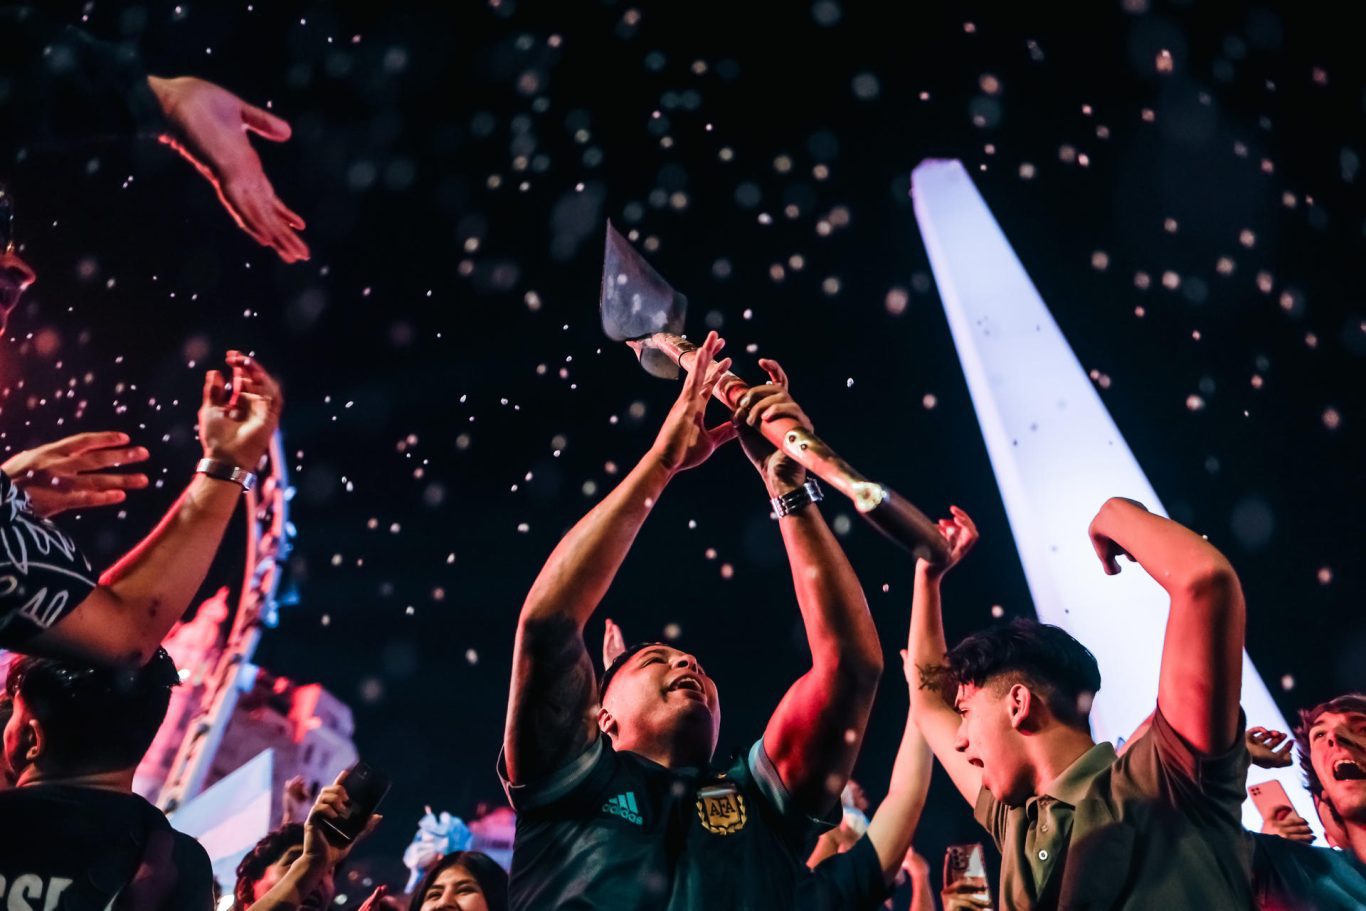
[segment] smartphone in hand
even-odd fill
[[[339,783],[347,791],[348,807],[345,815],[335,819],[323,818],[319,820],[324,836],[332,843],[339,846],[348,845],[364,831],[367,823],[390,788],[391,782],[389,776],[364,760],[360,760],[347,771]]]

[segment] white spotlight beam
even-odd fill
[[[1038,616],[1042,621],[1061,626],[1094,651],[1104,678],[1091,715],[1098,739],[1125,737],[1154,709],[1168,601],[1164,590],[1135,566],[1114,577],[1104,575],[1086,533],[1091,518],[1107,498],[1118,495],[1136,499],[1160,515],[1166,511],[1030,279],[960,161],[929,160],[916,167],[911,180],[915,211]],[[1242,702],[1250,724],[1290,730],[1262,680],[1245,653]],[[1295,767],[1273,771],[1253,768],[1249,780],[1280,779],[1297,810],[1321,834],[1317,815]],[[1244,806],[1243,824],[1259,830],[1261,818],[1249,800]]]

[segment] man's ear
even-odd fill
[[[616,720],[609,710],[604,707],[599,707],[597,718],[597,723],[599,731],[610,738],[614,736],[618,726]]]
[[[1006,707],[1010,723],[1014,730],[1028,730],[1037,726],[1037,718],[1038,708],[1033,694],[1027,685],[1020,683],[1012,684],[1006,694]]]
[[[30,764],[36,762],[45,751],[46,741],[45,733],[36,718],[29,717],[21,729],[20,741],[25,761]]]

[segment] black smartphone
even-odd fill
[[[324,836],[332,843],[339,846],[349,844],[364,831],[366,824],[390,788],[391,780],[388,775],[361,759],[346,772],[340,783],[346,791],[349,803],[345,815],[335,819],[323,817],[319,819]]]

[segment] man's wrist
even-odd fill
[[[239,485],[244,490],[250,490],[256,485],[257,479],[255,472],[238,464],[237,460],[227,459],[211,456],[206,456],[196,463],[195,473],[204,475],[210,478]]]

